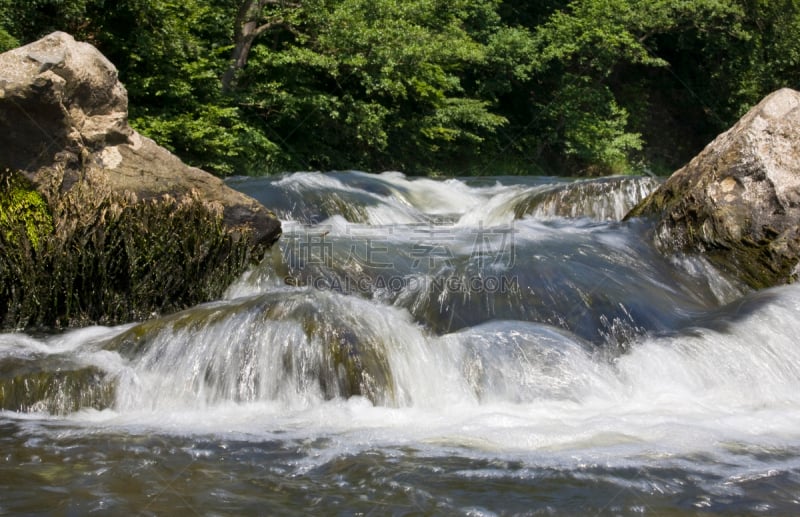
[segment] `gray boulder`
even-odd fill
[[[213,299],[252,262],[258,261],[282,233],[278,218],[255,200],[226,186],[222,180],[187,164],[128,126],[128,96],[115,67],[96,48],[58,31],[28,45],[0,54],[0,327],[59,326],[128,321],[179,309]]]
[[[684,167],[675,172],[664,184],[633,209],[626,217],[649,216],[656,218],[655,241],[664,252],[702,253],[717,267],[756,289],[796,281],[798,276],[800,260],[800,92],[786,88],[772,93],[753,108],[730,129],[720,135]]]
[[[165,195],[169,201],[191,200],[223,210],[225,224],[230,230],[246,232],[254,245],[270,245],[280,236],[280,223],[271,212],[251,198],[228,187],[219,179],[199,169],[188,166],[149,139],[137,134],[127,123],[127,92],[119,80],[116,68],[92,45],[75,41],[73,37],[63,32],[55,32],[38,41],[0,55],[0,167],[22,172],[39,186],[53,181],[52,174],[59,174],[60,191],[66,193],[78,182],[90,175],[97,194],[110,193],[141,201],[156,201]]]

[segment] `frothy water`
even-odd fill
[[[83,329],[56,336],[0,335],[0,392],[5,410],[0,417],[0,483],[5,493],[0,509],[11,512],[118,513],[335,513],[532,514],[797,513],[800,482],[800,323],[800,288],[792,285],[751,294],[696,257],[662,257],[653,249],[647,221],[619,222],[624,212],[654,186],[650,178],[571,182],[554,179],[410,180],[399,174],[336,173],[233,181],[234,186],[284,211],[288,223],[279,248],[228,290],[224,299],[163,318],[121,327]]]

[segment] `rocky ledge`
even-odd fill
[[[655,241],[661,250],[670,253],[678,252],[701,253],[717,267],[755,289],[793,282],[798,278],[800,259],[800,92],[789,89],[782,89],[768,96],[727,131],[721,134],[687,165],[677,171],[661,186],[632,210],[626,217],[647,216],[656,218]]]
[[[280,221],[258,202],[226,186],[219,178],[185,164],[151,140],[135,132],[127,123],[127,92],[119,80],[116,68],[93,46],[75,41],[69,34],[55,32],[38,41],[0,55],[0,325],[5,328],[45,327],[128,321],[214,299],[251,262],[259,260],[281,234]]]

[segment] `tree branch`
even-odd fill
[[[253,36],[258,36],[266,32],[275,28],[281,27],[291,31],[291,26],[282,19],[277,20],[271,21],[257,27],[253,32]]]

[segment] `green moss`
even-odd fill
[[[52,316],[62,325],[80,324],[93,322],[108,323],[146,319],[154,313],[164,314],[220,297],[225,288],[248,266],[251,251],[247,239],[230,233],[223,225],[221,215],[215,214],[199,203],[146,202],[117,208],[108,206],[108,216],[94,222],[89,227],[80,229],[62,247],[69,251],[67,258],[53,262],[54,276],[65,288],[64,296],[54,300],[58,304]]]
[[[6,170],[0,173],[0,230],[3,234],[6,241],[22,246],[22,238],[20,234],[23,229],[25,236],[34,250],[38,251],[44,239],[54,232],[53,219],[46,202],[29,181],[20,174]]]
[[[0,327],[17,329],[34,327],[59,328],[92,324],[113,324],[146,319],[155,314],[169,313],[218,298],[251,262],[260,258],[265,250],[251,246],[248,234],[232,232],[224,225],[222,214],[197,201],[161,200],[133,203],[121,196],[97,192],[87,185],[72,188],[68,194],[45,192],[43,196],[34,191],[22,176],[5,173],[0,205]]]

